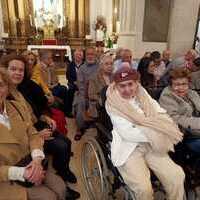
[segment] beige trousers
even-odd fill
[[[136,148],[124,165],[118,168],[125,182],[135,194],[137,200],[153,200],[153,192],[150,177],[150,172],[149,167],[161,182],[164,187],[166,192],[168,196],[167,196],[169,200],[183,200],[184,192],[184,182],[185,176],[182,168],[175,164],[170,158],[167,154],[163,156],[157,154],[151,151],[151,149],[149,145],[142,144]]]
[[[66,186],[63,180],[58,176],[52,173],[47,171],[47,172],[44,184],[39,186],[35,186],[27,189],[28,196],[28,200],[65,200],[66,190]]]

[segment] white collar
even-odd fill
[[[0,115],[7,116],[6,104],[4,102],[3,105],[4,109],[2,114],[0,114]]]

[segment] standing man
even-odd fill
[[[87,110],[88,104],[88,85],[89,81],[96,73],[98,68],[96,51],[95,48],[91,47],[90,46],[87,50],[86,48],[86,60],[84,64],[82,65],[78,71],[77,81],[78,91],[76,92],[73,104],[74,106],[74,111],[76,119],[77,127],[77,132],[74,139],[76,140],[80,140],[86,128],[87,128],[86,125],[84,118],[85,111]]]

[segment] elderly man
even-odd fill
[[[55,71],[55,65],[53,61],[53,56],[52,51],[46,50],[41,50],[39,53],[39,57],[40,61],[33,69],[33,71],[31,79],[41,86],[47,97],[50,103],[53,103],[55,99],[56,96],[59,103],[61,100],[64,105],[62,108],[62,109],[66,115],[67,113],[68,112],[64,109],[67,107],[68,101],[67,91],[68,91],[66,86],[60,85],[58,81],[58,78]]]
[[[187,51],[186,54],[175,59],[169,64],[168,70],[169,70],[175,67],[185,67],[189,69],[192,68],[193,64],[193,61],[198,57],[198,53],[195,51],[197,50],[191,49]]]
[[[112,134],[113,138],[111,146],[111,158],[114,165],[117,166],[126,184],[134,191],[137,200],[153,200],[153,192],[151,184],[150,169],[154,172],[163,185],[167,194],[168,200],[183,200],[184,192],[184,174],[181,168],[172,161],[168,155],[168,151],[173,150],[175,144],[182,140],[182,135],[177,126],[155,100],[153,100],[139,83],[139,74],[133,69],[123,67],[114,74],[114,82],[108,87],[106,103],[106,109],[111,119],[113,126]]]
[[[171,51],[168,49],[167,49],[163,51],[162,56],[162,60],[165,64],[166,68],[168,65],[171,61]]]
[[[121,52],[121,59],[116,60],[114,63],[114,71],[116,71],[120,68],[122,63],[124,62],[128,62],[133,69],[137,69],[138,65],[138,63],[137,62],[133,60],[133,55],[131,50],[129,49],[123,49]]]
[[[77,132],[74,139],[76,140],[80,140],[86,128],[87,128],[85,120],[85,111],[87,110],[88,104],[88,85],[89,81],[96,73],[98,68],[96,51],[95,48],[91,47],[90,46],[87,50],[86,48],[86,62],[81,66],[79,71],[78,72],[77,81],[78,91],[76,92],[73,104],[74,106],[74,112],[76,117],[77,127]]]

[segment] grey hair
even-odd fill
[[[102,55],[100,58],[100,60],[99,65],[102,66],[105,62],[105,60],[109,58],[113,61],[113,57],[110,55]]]
[[[52,51],[50,50],[45,50],[43,49],[39,51],[39,55],[40,59],[44,59],[45,58],[50,54],[52,54]]]

